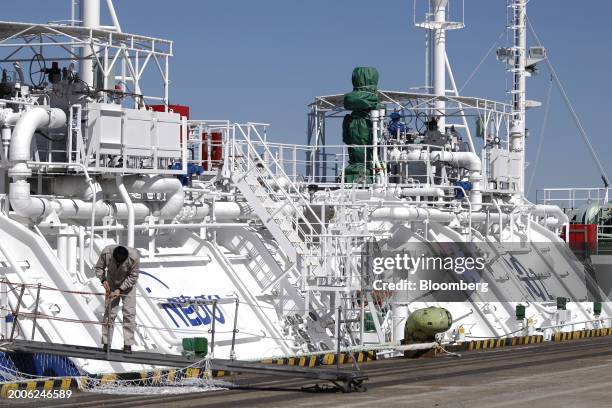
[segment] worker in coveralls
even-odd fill
[[[109,350],[112,339],[115,319],[118,313],[119,303],[122,302],[124,345],[124,352],[131,353],[131,347],[134,343],[136,304],[136,285],[139,274],[139,265],[140,255],[135,249],[117,245],[109,245],[103,249],[95,267],[96,274],[105,288],[105,304],[104,323],[102,329],[102,343],[105,351]]]

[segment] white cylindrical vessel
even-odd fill
[[[445,96],[446,92],[446,70],[445,47],[445,28],[443,24],[446,20],[446,7],[449,0],[432,0],[431,4],[433,11],[436,27],[433,31],[432,39],[433,43],[433,93],[439,96]],[[438,119],[438,131],[445,132],[445,100],[436,100],[434,104],[435,108],[434,114]]]
[[[100,24],[100,0],[80,0],[80,11],[82,26],[85,27],[95,29],[99,28]],[[94,86],[94,69],[93,58],[85,58],[80,61],[80,70],[79,74],[82,80],[90,86]],[[81,56],[84,57],[92,54],[92,51],[90,47],[84,47],[81,51]]]

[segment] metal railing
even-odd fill
[[[306,145],[278,143],[250,139],[249,142],[268,162],[273,177],[284,177],[296,184],[315,184],[324,186],[359,185],[366,185],[371,184],[374,177],[378,174],[384,175],[390,183],[408,186],[423,185],[444,185],[448,182],[439,172],[432,170],[435,164],[430,158],[430,153],[442,149],[437,146],[418,144],[348,145],[329,145],[319,148]],[[357,182],[346,181],[345,168],[349,165],[350,149],[363,149],[363,161],[359,163],[364,171],[364,176]],[[409,159],[404,157],[408,151],[422,150],[422,158],[416,159]],[[241,140],[234,140],[232,144],[240,145],[248,142]],[[375,161],[373,153],[376,148],[379,159]]]
[[[610,188],[548,188],[546,189],[541,189],[536,191],[536,202],[539,204],[546,204],[557,205],[562,208],[571,209],[576,209],[588,204],[594,203],[603,204],[609,204]]]

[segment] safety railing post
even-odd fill
[[[336,360],[336,364],[338,371],[340,368],[340,363],[341,343],[340,344],[341,338],[340,334],[341,326],[341,306],[338,307],[337,322],[337,327],[336,331],[337,339],[337,347]]]
[[[31,340],[34,340],[35,336],[36,329],[37,319],[39,312],[39,305],[40,295],[41,285],[42,284],[38,283],[35,303],[35,307],[33,320],[33,324],[31,336]]]
[[[112,300],[110,299],[110,295],[106,295],[105,302],[107,303],[106,308],[106,321],[103,323],[106,325],[107,335],[106,352],[106,356],[107,360],[110,360],[110,352],[112,343],[111,328],[111,321],[110,317],[111,311],[111,306]]]
[[[213,299],[212,319],[212,326],[210,331],[211,335],[211,356],[214,356],[215,337],[216,315],[217,301]]]
[[[230,354],[230,358],[231,360],[235,360],[235,345],[237,330],[237,321],[239,302],[238,298],[236,298],[235,306],[235,310],[233,326],[232,337]]]
[[[25,285],[21,285],[21,288],[19,296],[17,300],[17,303],[15,311],[13,315],[13,323],[9,340],[13,341],[15,333],[16,328],[18,324],[18,318],[21,304],[22,300],[25,290]]]

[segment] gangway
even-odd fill
[[[131,363],[162,366],[167,367],[204,367],[208,362],[210,369],[235,373],[249,373],[310,379],[320,381],[328,381],[332,383],[343,392],[365,391],[364,383],[368,378],[362,371],[353,369],[340,369],[336,366],[328,368],[314,368],[295,366],[282,366],[257,362],[223,359],[203,359],[195,357],[139,351],[128,353],[117,350],[106,351],[100,348],[86,346],[51,343],[17,339],[0,344],[0,351],[11,353],[12,352],[41,353],[76,358],[113,361],[125,363]]]

